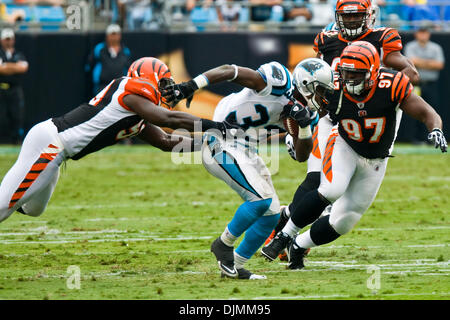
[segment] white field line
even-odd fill
[[[142,236],[139,238],[108,238],[98,239],[74,238],[63,240],[52,240],[32,241],[28,241],[4,240],[0,241],[0,244],[10,245],[13,244],[54,244],[75,243],[81,241],[85,241],[93,243],[96,242],[125,242],[148,241],[150,240],[155,241],[170,241],[193,240],[204,240],[214,238],[211,236],[198,237],[194,237],[186,236],[188,237],[166,238],[160,238],[153,236]]]
[[[249,298],[252,300],[289,300],[312,299],[321,299],[344,298],[350,298],[352,295],[338,294],[331,295],[308,295],[286,296],[287,295],[279,296],[265,296]],[[382,294],[384,293],[377,294],[369,293],[364,296],[368,298],[371,297],[377,298],[382,297],[409,296],[446,296],[450,295],[450,292],[426,292],[428,293],[422,292],[424,293],[402,293]]]

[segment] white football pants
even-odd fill
[[[47,120],[36,125],[29,131],[25,138],[16,162],[3,178],[0,187],[0,222],[6,219],[15,211],[20,208],[28,215],[33,216],[38,216],[43,213],[48,203],[53,192],[59,177],[59,168],[61,164],[65,159],[64,149],[58,137],[57,129],[51,120]]]
[[[330,223],[337,233],[342,235],[350,231],[373,202],[380,187],[385,174],[388,158],[380,159],[366,159],[357,154],[338,134],[337,128],[333,128],[327,144],[323,158],[323,166],[321,172],[321,182],[318,192],[332,203],[330,215]]]
[[[271,205],[264,215],[269,215],[278,214],[280,210],[280,203],[271,179],[271,175],[269,170],[262,159],[255,151],[250,148],[245,146],[245,142],[233,141],[226,141],[219,137],[208,133],[204,135],[204,142],[202,148],[202,158],[203,164],[207,171],[214,176],[222,180],[238,193],[244,201],[258,201],[271,198],[272,200]]]

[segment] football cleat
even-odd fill
[[[282,206],[281,209],[280,217],[277,225],[270,235],[266,240],[264,244],[265,245],[269,244],[274,237],[278,232],[284,228],[289,219],[285,211],[287,207],[288,206]],[[285,261],[287,261],[287,250],[285,250],[278,256],[280,260]]]
[[[238,273],[238,275],[237,279],[250,280],[263,280],[267,279],[267,277],[263,275],[260,275],[254,274],[248,270],[244,268],[238,268],[240,269],[236,269]],[[222,271],[221,276],[222,278],[227,277]],[[232,278],[237,278],[235,277],[234,277]]]
[[[276,259],[279,255],[288,245],[291,240],[291,237],[287,234],[281,231],[276,234],[276,235],[271,241],[271,242],[262,248],[261,253],[264,257],[270,261],[272,261]]]
[[[289,247],[288,252],[289,261],[288,266],[289,269],[300,269],[304,268],[304,257],[309,253],[310,249],[306,249],[299,247],[296,243],[294,238],[294,240]]]
[[[238,274],[234,264],[234,249],[235,248],[225,245],[219,236],[211,245],[211,251],[215,256],[218,262],[219,268],[222,272],[226,276],[233,278],[237,278]]]

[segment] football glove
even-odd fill
[[[285,138],[285,142],[288,152],[292,159],[296,160],[296,154],[293,137],[289,134],[286,134]]]
[[[442,152],[447,152],[448,145],[444,135],[441,129],[437,128],[434,128],[428,135],[428,141],[433,144],[434,144],[435,148],[440,148]]]
[[[181,82],[183,83],[169,85],[164,88],[160,88],[161,95],[165,98],[167,102],[174,106],[180,102],[181,100],[186,99],[186,106],[188,109],[193,98],[194,93],[198,88],[197,84],[192,80],[186,82]]]
[[[289,117],[290,117],[297,121],[297,122],[301,128],[304,128],[316,121],[318,116],[317,112],[314,112],[304,106],[298,102],[297,102],[292,105],[292,106],[289,112]]]

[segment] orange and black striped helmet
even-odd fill
[[[137,77],[144,78],[150,80],[156,84],[163,78],[171,78],[171,73],[168,67],[165,63],[158,59],[153,57],[143,57],[133,62],[128,70],[127,77]]]
[[[127,77],[135,77],[144,78],[150,81],[159,91],[169,85],[175,84],[170,71],[168,67],[165,63],[158,59],[153,57],[143,57],[133,62],[128,70]],[[161,98],[161,102],[167,105],[165,98]]]
[[[372,11],[372,5],[371,0],[337,0],[336,5],[335,16],[336,24],[342,36],[349,41],[357,38],[367,32],[367,30],[371,28],[372,21],[371,17]]]
[[[347,46],[343,51],[340,57],[340,60],[338,68],[340,75],[340,79],[343,84],[349,93],[359,95],[366,90],[368,90],[374,85],[377,80],[380,68],[380,57],[375,47],[371,43],[364,41],[356,41]]]

